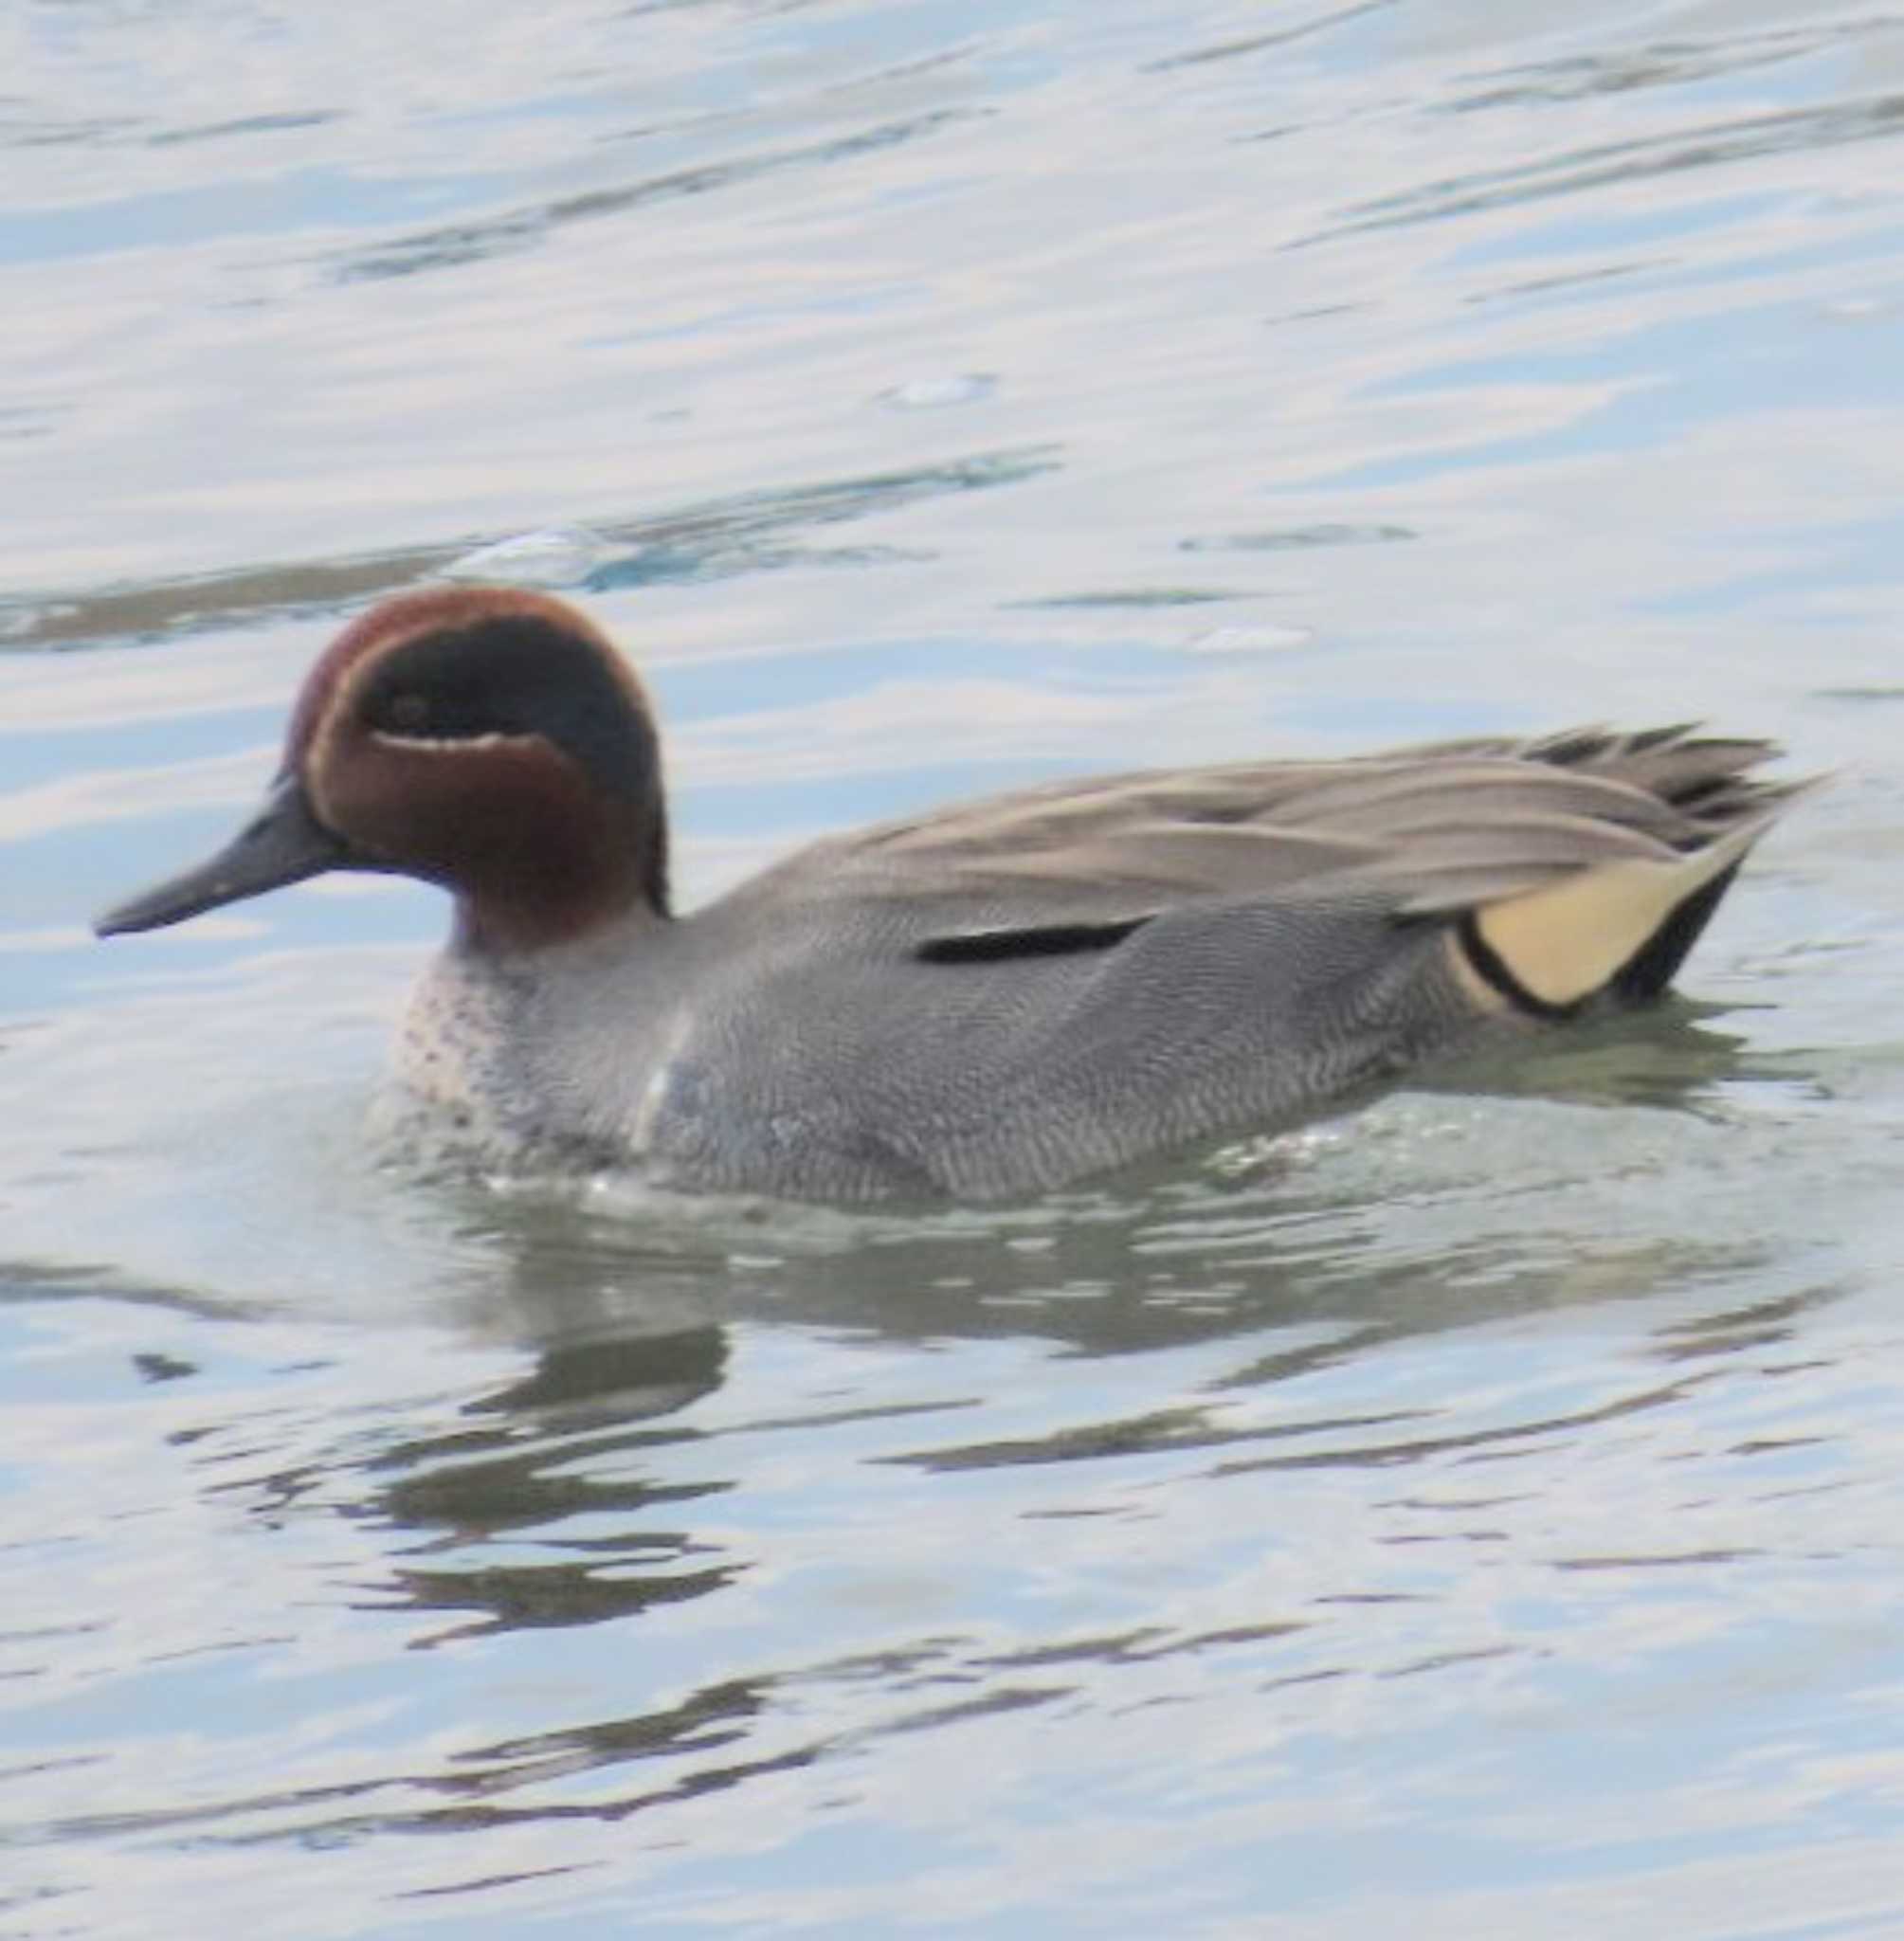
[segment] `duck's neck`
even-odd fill
[[[514,895],[505,899],[461,894],[456,899],[449,944],[451,954],[465,960],[533,966],[536,959],[583,953],[601,944],[621,951],[671,921],[667,914],[643,892],[625,884],[617,896],[563,894],[553,887],[547,896],[528,897]]]
[[[446,866],[441,876],[457,897],[453,947],[467,955],[523,956],[569,946],[609,932],[620,934],[668,921],[668,837],[658,775],[643,798],[622,800],[602,789],[580,789],[566,771],[554,779],[534,771],[542,794],[519,785],[505,805],[494,799],[476,807],[489,814],[488,823],[472,822],[476,836],[460,854],[444,844]]]

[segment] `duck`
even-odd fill
[[[660,736],[644,686],[603,629],[546,590],[454,585],[389,595],[348,625],[313,665],[292,707],[281,764],[257,814],[217,854],[99,917],[101,936],[149,931],[333,870],[394,873],[443,887],[454,900],[448,940],[422,974],[399,1032],[391,1083],[409,1112],[488,1163],[630,1168],[670,1188],[825,1202],[1019,1200],[1246,1134],[1274,1134],[1355,1104],[1437,1061],[1652,1004],[1663,995],[1750,851],[1805,784],[1758,775],[1777,746],[1681,726],[1453,739],[1348,758],[1250,761],[1061,779],[813,841],[690,915],[673,907]]]

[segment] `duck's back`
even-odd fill
[[[845,1199],[892,1194],[988,1198],[1026,1193],[1227,1131],[1282,1126],[1357,1095],[1489,1029],[1528,1028],[1601,1006],[1643,1002],[1664,989],[1740,860],[1790,789],[1749,778],[1768,747],[1668,730],[1623,737],[1591,731],[1534,743],[1454,743],[1352,762],[1165,771],[1041,789],[832,839],[804,850],[679,928],[687,964],[671,980],[684,994],[642,1089],[635,1146],[685,1184]]]

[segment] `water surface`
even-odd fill
[[[1904,1932],[1904,1325],[1902,1321],[1904,810],[1904,13],[1774,0],[1603,6],[828,0],[335,9],[28,3],[0,21],[0,1935],[530,1936],[552,1932],[1817,1937]],[[325,882],[106,951],[87,914],[216,841],[262,785],[300,669],[366,597],[459,570],[528,576],[583,598],[636,652],[665,715],[686,889],[698,898],[811,833],[957,794],[1076,771],[1598,720],[1717,719],[1837,775],[1760,853],[1695,959],[1688,1005],[1267,1146],[1247,1140],[1021,1208],[900,1217],[657,1200],[623,1184],[427,1181],[381,1166],[360,1130],[390,1023],[444,913],[424,889]]]

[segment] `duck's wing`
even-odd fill
[[[1268,763],[1135,773],[1049,785],[878,825],[812,846],[755,881],[760,892],[795,900],[846,898],[881,907],[927,962],[988,961],[1109,948],[1154,918],[1186,904],[1270,898],[1388,913],[1398,919],[1474,918],[1478,948],[1523,995],[1568,1005],[1633,959],[1679,906],[1732,869],[1801,784],[1758,779],[1753,771],[1780,752],[1768,741],[1710,736],[1677,726],[1623,735],[1593,727],[1530,741],[1482,739],[1421,746],[1351,761]],[[1716,898],[1716,889],[1655,984],[1663,984]]]

